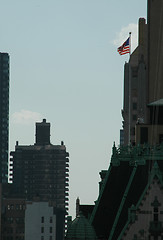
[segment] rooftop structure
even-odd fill
[[[81,240],[95,240],[97,239],[96,234],[93,227],[81,212],[77,215],[77,217],[71,222],[66,235],[65,240],[70,240],[74,239]]]

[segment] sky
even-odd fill
[[[93,204],[97,200],[100,177],[99,172],[109,167],[113,142],[119,145],[119,132],[122,127],[121,109],[123,108],[123,75],[124,62],[129,60],[129,55],[120,56],[117,52],[117,48],[128,38],[129,32],[132,32],[131,45],[132,52],[137,45],[137,24],[140,17],[146,17],[146,0],[126,0],[122,1],[108,0],[14,0],[0,0],[1,11],[0,20],[1,35],[0,40],[0,52],[9,52],[10,58],[10,103],[9,150],[14,151],[16,140],[21,145],[32,145],[35,141],[35,124],[45,118],[51,123],[51,143],[58,146],[63,140],[69,155],[69,214],[75,217],[75,208],[76,198],[80,197],[80,204]]]

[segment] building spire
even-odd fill
[[[76,202],[76,218],[79,214],[79,211],[80,201],[79,197],[77,197]]]

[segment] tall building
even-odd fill
[[[138,46],[133,52],[130,57],[128,64],[126,61],[124,68],[124,98],[122,114],[123,119],[124,141],[124,145],[128,145],[130,144],[135,145],[135,126],[138,121],[143,123],[147,122],[148,118],[147,113],[148,93],[147,72],[147,26],[146,22],[144,18],[139,18],[139,33]]]
[[[8,131],[9,123],[9,57],[8,53],[0,53],[0,182],[5,183],[9,182],[8,181],[8,141],[9,129]]]
[[[161,143],[163,140],[163,83],[162,79],[163,73],[162,65],[163,63],[163,50],[162,46],[163,40],[163,30],[162,10],[163,4],[161,0],[156,1],[148,0],[147,24],[143,18],[139,19],[139,36],[138,47],[133,52],[128,63],[125,63],[124,72],[124,103],[122,113],[123,118],[124,140],[124,145],[133,145],[138,144],[149,143],[153,145]]]
[[[110,165],[91,216],[90,221],[95,229],[99,239],[119,240],[154,239],[163,239],[163,219],[162,215],[163,205],[162,177],[163,171],[163,83],[163,71],[162,67],[163,61],[163,1],[159,0],[158,1],[148,0],[148,11],[147,22],[142,18],[139,19],[139,37],[138,46],[131,55],[128,63],[125,63],[124,74],[124,104],[122,114],[124,121],[124,147],[117,148],[113,145],[113,152]]]
[[[147,65],[147,120],[142,124],[136,125],[136,144],[141,144],[148,143],[151,145],[155,145],[159,144],[163,142],[163,83],[162,79],[163,75],[163,71],[162,67],[163,63],[163,46],[162,48],[163,40],[163,20],[162,18],[163,14],[162,10],[163,6],[163,2],[160,0],[156,1],[148,0],[148,24],[147,22],[148,30],[148,51],[147,60],[148,58]]]
[[[113,145],[111,161],[109,168],[104,177],[100,183],[100,192],[93,209],[85,205],[77,207],[83,212],[85,216],[88,216],[89,221],[94,228],[97,236],[99,240],[129,240],[150,239],[159,240],[163,239],[163,143],[163,67],[163,0],[148,0],[148,11],[147,22],[142,18],[139,19],[139,42],[138,46],[131,55],[128,63],[125,63],[124,73],[124,105],[122,113],[124,121],[124,146],[117,147]]]
[[[68,170],[69,172],[68,157],[69,155],[63,142],[61,142],[61,145],[52,145],[50,142],[50,123],[47,123],[45,118],[41,123],[36,123],[36,141],[34,145],[24,146],[19,145],[17,141],[14,151],[10,153],[11,157],[10,161],[13,166],[13,171],[11,175],[13,186],[15,196],[24,198],[31,201],[39,197],[40,201],[51,201],[52,206],[58,209],[64,213],[64,216],[67,215],[68,205],[68,187],[69,177]]]

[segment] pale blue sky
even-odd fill
[[[99,172],[103,169],[108,169],[110,160],[111,150],[114,141],[119,145],[119,130],[122,124],[121,114],[123,94],[123,62],[128,61],[129,55],[119,56],[116,49],[127,39],[129,31],[133,32],[132,50],[135,46],[136,28],[139,17],[146,17],[146,0],[126,0],[122,1],[108,0],[27,0],[0,0],[1,11],[0,20],[1,37],[0,42],[0,52],[9,52],[11,61],[10,74],[10,150],[14,150],[16,139],[21,144],[31,145],[35,140],[35,122],[45,117],[51,124],[51,142],[58,145],[63,140],[70,155],[70,215],[75,216],[75,201],[78,196],[83,204],[93,204],[98,195]]]

